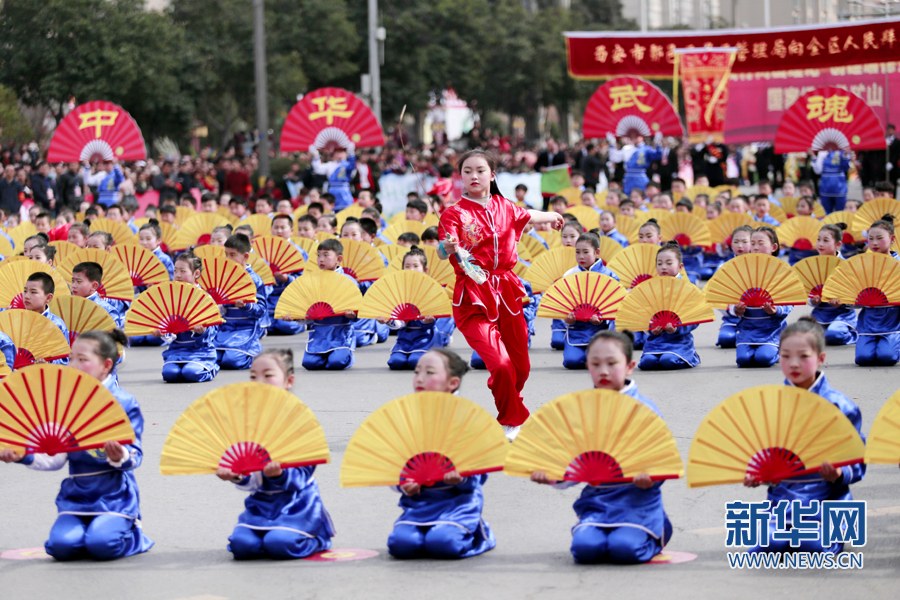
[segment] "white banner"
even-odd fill
[[[507,198],[515,200],[515,187],[520,184],[524,184],[528,188],[525,197],[525,202],[533,208],[540,210],[543,205],[541,190],[541,173],[535,173],[513,174],[511,173],[498,173],[496,178],[498,186],[502,195]]]

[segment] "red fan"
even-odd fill
[[[801,96],[782,116],[775,136],[775,153],[780,153],[828,150],[856,151],[886,148],[884,129],[875,112],[859,97],[848,91],[832,87],[822,87]]]
[[[56,129],[49,146],[47,157],[48,162],[76,162],[120,159],[122,161],[142,160],[146,158],[145,144],[140,129],[130,115],[120,107],[107,101],[93,101],[78,106],[65,117]]]
[[[383,146],[385,142],[384,134],[371,110],[356,96],[350,92],[339,88],[322,88],[308,94],[292,108],[284,124],[281,135],[281,150],[286,152],[305,151],[313,144],[318,148],[347,148],[351,142],[358,147],[368,147]]]
[[[609,81],[597,89],[586,106],[583,121],[583,134],[585,138],[603,138],[609,133],[614,133],[617,137],[641,135],[648,138],[659,132],[666,136],[682,137],[685,133],[680,119],[668,97],[658,88],[647,80],[631,77],[620,77]]]

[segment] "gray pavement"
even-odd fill
[[[664,484],[664,503],[676,531],[667,550],[697,554],[697,560],[681,564],[622,567],[574,565],[568,551],[577,488],[562,492],[501,474],[492,475],[485,488],[485,517],[497,535],[498,548],[479,557],[456,562],[392,560],[384,545],[399,511],[396,493],[382,488],[340,489],[338,483],[339,465],[350,436],[368,413],[390,399],[411,392],[411,374],[388,371],[386,364],[391,342],[357,351],[356,365],[345,373],[299,372],[294,392],[317,414],[329,441],[333,462],[317,470],[323,498],[337,526],[334,548],[377,549],[379,557],[355,562],[261,561],[237,564],[226,550],[226,541],[242,508],[243,495],[212,476],[163,477],[158,473],[159,456],[167,432],[181,412],[195,399],[215,387],[248,379],[245,372],[222,372],[211,384],[167,385],[162,382],[160,348],[131,348],[120,371],[121,385],[140,400],[145,418],[144,464],[138,471],[145,531],[157,544],[149,553],[109,563],[0,560],[0,599],[127,599],[392,598],[424,595],[430,598],[583,598],[609,595],[678,598],[897,598],[900,569],[900,469],[874,465],[852,492],[869,503],[868,536],[862,571],[739,571],[728,569],[724,544],[724,502],[765,499],[765,491],[726,485],[689,491],[682,480]],[[734,366],[734,351],[714,348],[718,323],[702,325],[694,334],[703,365],[685,372],[635,373],[641,392],[658,403],[685,459],[693,433],[708,411],[731,393],[756,385],[782,382],[781,369],[739,370]],[[38,473],[13,465],[0,465],[0,551],[42,546],[56,513],[53,501],[63,473]],[[829,349],[826,370],[832,385],[860,404],[867,433],[879,408],[900,385],[900,369],[857,368],[853,363],[853,347]],[[587,372],[563,370],[561,353],[549,350],[549,321],[540,319],[531,354],[533,367],[524,395],[530,410],[562,394],[590,387]],[[493,411],[486,372],[471,372],[464,381],[462,395]],[[306,334],[292,338],[265,338],[265,347],[291,346],[300,358]],[[469,356],[464,340],[457,332],[452,348]],[[807,312],[799,307],[790,320]]]

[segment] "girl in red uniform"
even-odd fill
[[[526,210],[501,196],[495,180],[495,160],[481,149],[465,153],[460,159],[459,168],[464,187],[463,200],[443,211],[440,221],[441,242],[438,247],[438,255],[443,259],[450,258],[456,272],[456,282],[453,301],[453,314],[456,325],[472,348],[483,360],[491,375],[488,381],[498,412],[498,422],[504,426],[507,437],[512,441],[529,415],[521,394],[530,371],[527,325],[522,310],[522,299],[526,294],[520,280],[512,270],[517,261],[517,244],[526,225],[548,223],[558,230],[563,226],[563,217],[557,213]],[[454,255],[460,248],[471,255],[470,261],[485,270],[488,280],[480,285],[466,275]]]

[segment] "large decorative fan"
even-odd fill
[[[643,79],[632,77],[619,77],[606,82],[595,91],[586,106],[582,125],[584,138],[603,138],[611,132],[617,137],[625,136],[633,138],[637,135],[649,138],[660,132],[665,136],[683,137],[684,133],[681,121],[669,98],[653,84]]]
[[[507,455],[504,472],[509,475],[528,477],[535,471],[544,472],[550,479],[583,482],[592,485],[628,483],[641,473],[648,473],[653,481],[680,478],[684,473],[682,461],[673,435],[663,420],[647,406],[630,396],[608,390],[594,389],[564,395],[545,404],[526,421]]]
[[[707,222],[707,226],[710,232],[711,244],[723,244],[729,242],[733,232],[738,226],[748,225],[752,227],[756,224],[749,215],[742,213],[729,213],[722,213],[719,217]]]
[[[825,216],[823,220],[823,224],[835,224],[844,223],[847,229],[843,232],[842,243],[847,244],[864,241],[861,231],[856,224],[856,214],[847,210],[833,212]]]
[[[567,207],[566,212],[569,212],[569,208],[581,205],[581,197],[582,191],[578,188],[570,186],[571,187],[566,187],[559,190],[554,194],[557,196],[562,196],[567,202]]]
[[[301,272],[305,267],[306,262],[300,252],[295,246],[285,239],[269,235],[261,235],[253,240],[253,249],[264,261],[268,263],[273,272],[287,274]]]
[[[177,334],[191,329],[196,326],[207,327],[224,323],[216,304],[210,296],[198,286],[180,282],[165,282],[149,288],[138,296],[126,314],[125,333],[130,336],[151,335],[155,330],[159,330],[164,334]]]
[[[823,300],[838,299],[844,304],[856,305],[866,307],[900,305],[900,262],[888,255],[866,252],[841,262],[826,281],[822,293]]]
[[[634,244],[624,249],[611,260],[608,266],[619,278],[620,282],[626,289],[630,289],[647,280],[658,277],[657,266],[657,257],[660,247],[653,244]],[[683,268],[679,272],[686,281],[688,277]]]
[[[400,235],[407,232],[413,232],[421,238],[422,234],[428,226],[424,222],[409,220],[404,220],[400,222],[390,225],[382,231],[383,235],[393,243],[396,244]]]
[[[456,276],[450,261],[439,259],[435,250],[429,246],[423,246],[421,249],[425,252],[428,263],[426,273],[444,286],[448,285],[454,281]],[[396,256],[385,269],[386,274],[403,270],[403,261],[408,249],[399,247],[403,252],[395,254]],[[378,250],[395,247],[395,245],[385,245],[378,248]]]
[[[530,253],[533,261],[541,254],[547,250],[539,240],[531,235],[522,235],[519,244],[524,246]]]
[[[341,264],[344,271],[360,282],[378,280],[384,273],[384,265],[383,260],[376,249],[369,244],[345,238],[342,242],[343,248],[343,260]]]
[[[823,462],[828,462],[837,467],[861,463],[863,459],[864,445],[853,425],[837,407],[824,398],[801,388],[781,385],[765,385],[751,388],[732,395],[719,404],[706,416],[695,434],[690,447],[687,464],[687,483],[690,488],[744,482],[745,474],[760,482],[775,483],[791,478],[818,472]]]
[[[228,305],[235,304],[239,300],[249,304],[256,302],[257,288],[245,267],[231,260],[215,258],[216,259],[203,259],[203,270],[198,284],[209,294],[217,305]]]
[[[865,448],[865,463],[890,464],[895,465],[900,464],[900,392],[896,392],[891,397],[879,411],[872,425]]]
[[[59,328],[49,319],[38,313],[32,311],[15,309],[0,312],[0,330],[11,338],[16,348],[17,352],[13,368],[16,370],[34,363],[38,360],[44,360],[48,362],[68,356],[70,352],[70,347],[68,341]]]
[[[617,242],[611,238],[600,235],[600,247],[599,251],[600,257],[604,265],[606,265],[620,253],[625,249]]]
[[[796,197],[784,197],[780,199],[782,206],[788,218],[794,218],[797,214],[797,206],[800,199]],[[813,216],[818,219],[823,219],[826,215],[825,210],[819,202],[814,202],[813,209]]]
[[[674,213],[667,210],[651,207],[644,211],[636,211],[636,218],[642,218],[645,222],[650,219],[655,219],[658,223],[662,223],[663,220],[673,216]]]
[[[195,245],[199,246],[208,244],[213,230],[217,227],[228,225],[228,221],[224,218],[217,214],[211,213],[196,213],[184,222],[176,235],[169,249],[177,251],[185,250],[189,247]]]
[[[558,280],[562,278],[565,273],[576,266],[575,249],[570,247],[561,247],[545,252],[536,258],[529,269],[530,282],[534,293],[543,293]]]
[[[420,392],[392,400],[368,416],[350,439],[341,465],[340,482],[341,487],[386,486],[410,482],[429,485],[442,481],[445,474],[455,468],[463,477],[502,470],[509,445],[499,424],[487,411],[469,400],[443,392]]]
[[[51,300],[50,309],[52,313],[60,317],[64,322],[69,332],[69,337],[67,341],[70,346],[80,334],[86,331],[97,330],[109,332],[116,328],[116,324],[112,316],[96,303],[88,299],[76,296],[64,296]]]
[[[368,319],[381,317],[409,321],[428,316],[439,318],[452,315],[452,306],[440,283],[431,277],[418,271],[406,270],[387,274],[374,283],[364,296],[358,318]]]
[[[224,246],[213,245],[211,244],[205,244],[207,245],[197,246],[192,250],[195,255],[203,260],[207,260],[218,259],[225,260],[227,257]]]
[[[798,250],[810,250],[815,248],[822,223],[816,219],[808,216],[799,216],[788,220],[780,226],[778,228],[777,232],[780,243],[785,247],[789,247]]]
[[[100,232],[106,232],[113,236],[113,242],[115,245],[124,244],[129,244],[138,245],[138,239],[128,226],[123,223],[106,218],[100,217],[90,222],[90,229],[91,233]]]
[[[802,305],[806,303],[807,294],[796,272],[784,262],[773,256],[755,253],[737,256],[718,269],[705,287],[707,302],[715,308],[725,308],[729,305],[742,303],[749,307],[761,307],[769,302],[778,305]]]
[[[834,87],[822,87],[806,93],[797,100],[783,113],[775,135],[775,153],[806,152],[811,149],[815,152],[839,150],[844,151],[877,150],[886,148],[884,128],[873,109],[852,92]]]
[[[675,213],[663,217],[660,222],[661,234],[663,241],[675,240],[680,246],[708,246],[712,244],[710,231],[705,221],[689,213]]]
[[[293,242],[305,250],[310,257],[310,262],[315,262],[314,258],[316,254],[316,248],[320,242],[314,238],[306,238],[295,235],[291,237],[291,241]]]
[[[19,308],[24,308],[22,297],[25,284],[29,276],[35,273],[40,272],[49,274],[53,280],[55,285],[54,296],[65,296],[70,294],[67,283],[57,271],[48,265],[30,260],[20,260],[4,264],[0,270],[0,307]]]
[[[130,302],[134,299],[134,290],[130,274],[123,263],[113,253],[90,248],[84,248],[71,253],[59,266],[59,274],[71,281],[74,267],[83,262],[94,262],[100,265],[103,272],[100,286],[97,290],[101,297]],[[125,247],[138,247],[140,246],[126,245]]]
[[[23,247],[25,240],[29,237],[36,234],[37,230],[33,223],[29,221],[26,221],[17,226],[12,228],[7,231],[7,234],[12,238],[15,248],[21,251]]]
[[[796,263],[792,268],[797,274],[807,293],[811,297],[816,296],[821,297],[823,293],[823,286],[832,273],[843,261],[836,256],[820,255],[808,257]]]
[[[538,232],[539,234],[545,241],[551,250],[557,248],[562,247],[561,232],[553,230],[545,231]]]
[[[578,205],[568,207],[565,212],[574,216],[586,231],[599,228],[600,213],[590,207],[577,204]],[[579,194],[580,198],[580,190],[575,189]]]
[[[426,227],[438,226],[439,222],[438,216],[433,213],[426,213],[423,221]],[[393,225],[402,224],[407,221],[405,212],[399,212],[388,220],[388,226]]]
[[[527,247],[520,240],[517,244],[517,257],[519,261],[524,261],[530,264],[534,258],[531,254]]]
[[[708,196],[710,202],[715,200],[716,194],[717,196],[715,189],[709,186],[694,185],[686,189],[684,195],[693,202],[697,196],[703,194]]]
[[[128,272],[133,286],[147,286],[170,281],[168,271],[160,259],[152,252],[140,246],[130,245],[116,245],[110,251],[124,265]]]
[[[293,213],[293,217],[295,222],[302,216],[308,214],[308,205],[300,205]]]
[[[54,264],[60,265],[71,253],[80,249],[79,245],[63,240],[56,240],[49,242],[49,245],[56,248],[56,254],[54,258]],[[0,236],[0,242],[5,241],[4,237]],[[0,249],[0,254],[2,254],[2,249]]]
[[[628,294],[620,284],[608,276],[586,271],[566,276],[549,287],[544,293],[537,312],[537,317],[561,319],[572,313],[578,321],[588,321],[595,316],[603,320],[614,320],[621,303]]]
[[[364,208],[358,204],[355,203],[335,214],[338,222],[338,226],[337,230],[340,231],[349,216],[357,219],[361,219]]]
[[[644,223],[634,218],[625,216],[617,216],[616,230],[627,238],[630,245],[638,244],[640,227]]]
[[[108,440],[130,445],[136,437],[124,408],[101,382],[75,368],[57,365],[41,364],[19,371],[5,378],[0,386],[0,449],[8,448],[24,454],[38,453],[51,455],[88,450],[103,447]]]
[[[146,158],[145,144],[140,129],[130,115],[120,107],[107,101],[93,101],[78,106],[66,115],[57,127],[51,140],[47,154],[48,162],[56,163],[61,162],[110,161],[116,158],[121,161],[129,161],[142,160]]]
[[[244,220],[239,221],[238,225],[245,225],[250,226],[254,233],[253,238],[262,235],[270,235],[271,231],[272,220],[269,216],[262,214],[250,214]]]
[[[164,252],[169,253],[174,251],[173,247],[179,230],[171,224],[164,222],[159,222],[162,234],[161,242],[160,246]]]
[[[350,311],[359,312],[363,298],[358,286],[347,276],[329,271],[317,271],[312,273],[306,273],[291,283],[282,294],[276,306],[274,318],[281,319],[288,315],[297,320],[307,319],[319,320],[335,316],[341,316]]]
[[[395,244],[385,244],[377,248],[388,260],[389,264],[398,258],[402,259],[409,251],[409,248]]]
[[[687,280],[671,277],[656,277],[631,290],[620,306],[616,318],[616,327],[620,330],[644,331],[671,325],[675,327],[691,325],[715,321],[712,307],[708,305],[702,292]]]
[[[160,461],[160,473],[167,475],[215,473],[220,466],[243,475],[263,470],[269,462],[276,461],[284,468],[315,465],[329,462],[329,451],[323,430],[312,411],[292,393],[264,383],[247,382],[232,384],[213,390],[192,403],[179,417],[167,436]]]
[[[867,231],[874,222],[881,219],[884,215],[889,214],[893,215],[896,221],[900,224],[900,201],[889,198],[877,198],[864,203],[855,214],[854,225],[856,229],[863,231]]]
[[[322,231],[316,232],[315,239],[320,242],[330,239],[336,239],[339,237],[333,234]]]
[[[248,263],[253,271],[260,277],[264,285],[275,285],[276,281],[272,270],[263,258],[258,254],[252,251],[249,255]]]
[[[330,87],[316,90],[305,95],[291,110],[284,124],[281,135],[281,151],[286,152],[306,152],[311,144],[320,149],[348,148],[351,142],[358,148],[384,146],[385,140],[383,132],[371,110],[355,95],[343,89]]]
[[[15,250],[11,242],[4,236],[0,235],[0,255],[6,257],[10,257],[15,254]],[[53,242],[50,243],[53,244]],[[59,247],[58,250],[59,253]]]
[[[177,228],[181,228],[185,222],[194,216],[200,214],[193,208],[184,205],[176,207],[176,215],[174,225]]]

